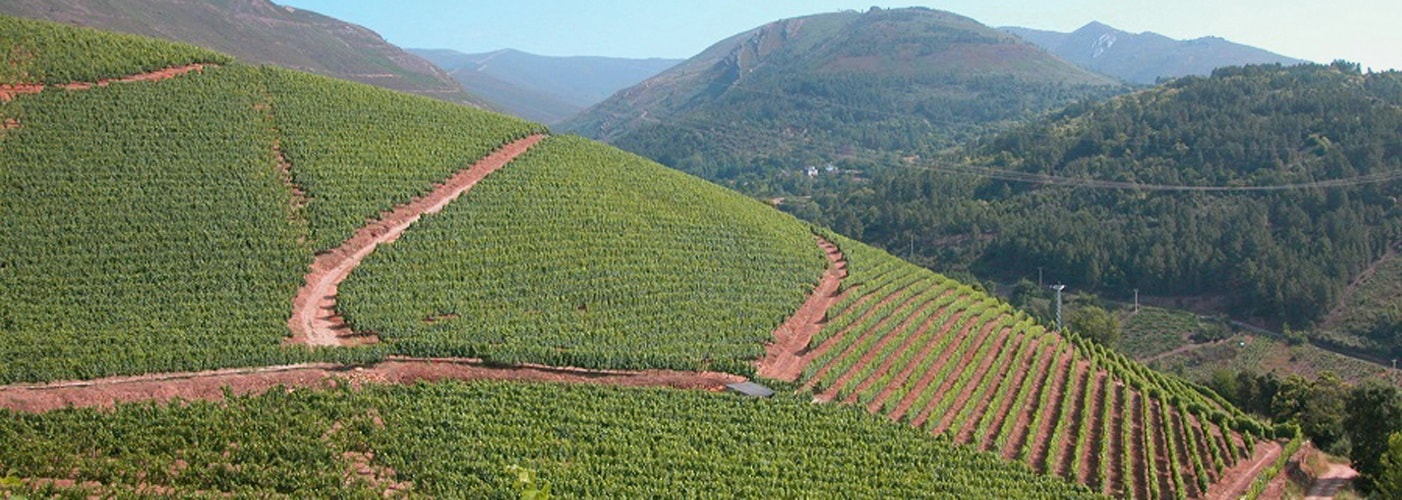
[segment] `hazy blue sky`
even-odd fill
[[[372,28],[399,46],[419,48],[449,48],[471,53],[513,48],[544,55],[585,55],[687,58],[726,37],[778,19],[847,9],[864,10],[871,6],[894,7],[921,5],[965,15],[991,26],[1011,25],[1070,32],[1094,19],[1130,32],[1153,31],[1180,39],[1214,35],[1298,58],[1326,62],[1342,57],[1379,70],[1402,67],[1402,0],[948,0],[889,4],[839,0],[273,0],[279,3],[313,10]]]

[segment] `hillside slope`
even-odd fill
[[[546,137],[438,212],[420,212],[401,238],[374,251],[350,275],[335,306],[350,328],[382,339],[378,346],[308,348],[285,344],[290,297],[314,256],[507,142],[541,133],[541,126],[488,112],[278,68],[244,66],[192,48],[0,16],[0,30],[55,30],[53,35],[19,37],[29,74],[57,75],[85,69],[101,78],[192,58],[212,63],[189,71],[100,83],[38,87],[23,74],[6,81],[0,154],[0,206],[10,213],[0,230],[0,392],[60,392],[127,384],[127,379],[31,386],[14,383],[332,360],[312,368],[341,374],[334,388],[302,365],[241,373],[257,379],[274,372],[312,377],[250,399],[231,396],[248,388],[194,392],[224,403],[139,404],[109,412],[69,409],[33,416],[0,411],[0,434],[17,438],[0,453],[7,475],[0,490],[75,495],[228,493],[345,496],[408,490],[443,496],[503,495],[510,464],[534,468],[563,494],[638,497],[676,490],[752,495],[1074,497],[1087,491],[997,459],[1016,460],[1100,492],[1146,498],[1236,491],[1232,468],[1262,462],[1279,446],[1262,438],[1283,434],[1223,403],[1214,393],[1153,372],[1073,336],[1052,333],[994,298],[836,234],[815,229],[750,199],[621,151],[576,137]],[[643,367],[754,373],[776,331],[818,289],[841,295],[810,317],[822,328],[798,353],[797,393],[766,401],[702,392],[526,384],[512,373],[529,371],[531,379],[582,382],[641,375]],[[428,383],[405,387],[381,376],[386,353],[413,356],[394,362],[468,368],[513,382]],[[93,53],[134,58],[109,67],[59,54],[73,37],[85,38]],[[165,385],[210,384],[208,372],[142,379],[160,400]],[[832,245],[851,270],[838,286],[818,288]],[[908,423],[923,433],[838,405],[811,405],[809,394]],[[427,369],[430,381],[453,369]]]
[[[470,92],[489,100],[508,113],[549,124],[562,121],[603,100],[620,90],[632,86],[677,64],[680,60],[659,58],[637,59],[602,57],[562,57],[542,56],[509,49],[479,54],[467,54],[447,49],[407,49],[411,53],[420,56],[445,69]]]
[[[1015,38],[954,14],[920,8],[823,14],[778,21],[726,39],[685,62],[616,95],[559,126],[563,129],[606,141],[671,166],[715,180],[842,160],[846,149],[873,150],[911,154],[939,149],[1012,119],[1023,118],[1091,95],[1107,95],[1121,90],[1114,80],[1073,66]]]
[[[1294,65],[1304,61],[1215,37],[1206,37],[1190,40],[1177,40],[1152,32],[1133,34],[1094,21],[1070,33],[1064,33],[1016,27],[999,28],[1029,41],[1068,61],[1088,69],[1132,83],[1151,84],[1163,80],[1192,75],[1206,76],[1218,67],[1270,64]]]
[[[1343,298],[1346,286],[1402,238],[1402,214],[1397,205],[1402,122],[1402,73],[1362,74],[1355,65],[1262,66],[1220,69],[1209,78],[1193,77],[1096,105],[1081,105],[972,147],[962,167],[936,164],[929,170],[907,170],[872,180],[870,191],[814,199],[838,230],[850,230],[890,248],[914,249],[947,268],[966,266],[1009,280],[1035,276],[1041,266],[1049,279],[1123,298],[1136,288],[1146,295],[1199,297],[1208,312],[1228,312],[1278,327],[1285,323],[1301,329],[1320,319]]]
[[[442,69],[387,42],[371,30],[312,12],[277,5],[268,0],[236,0],[217,2],[190,0],[120,0],[97,2],[74,0],[13,0],[0,3],[0,14],[47,20],[185,42],[229,54],[249,63],[275,65],[427,96],[454,102],[485,106],[486,102],[468,93]]]

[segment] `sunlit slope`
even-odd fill
[[[440,214],[427,216],[398,241],[373,253],[341,287],[342,310],[355,328],[374,331],[397,352],[411,355],[480,357],[502,362],[525,362],[603,368],[717,369],[747,374],[776,326],[799,306],[828,264],[808,227],[793,218],[740,195],[616,149],[574,136],[549,139],[488,178]]]
[[[305,213],[316,250],[333,247],[345,240],[354,230],[392,206],[409,201],[509,141],[546,130],[543,126],[506,116],[355,83],[272,68],[264,68],[274,122],[280,134],[281,151],[292,165],[292,180],[307,193]]]
[[[829,322],[810,344],[813,361],[799,379],[821,399],[851,403],[963,444],[1029,463],[1034,469],[1083,483],[1102,493],[1142,498],[1182,495],[1201,496],[1209,484],[1221,479],[1223,469],[1251,455],[1252,441],[1276,433],[1210,393],[1155,372],[1099,345],[1049,332],[1022,313],[985,294],[857,242],[831,234],[848,259],[849,277],[843,282],[843,298],[828,312]]]
[[[167,65],[214,61],[222,64],[160,81],[121,83],[70,90],[51,86],[38,93],[23,93],[0,105],[0,211],[6,214],[0,222],[0,383],[285,363],[309,359],[365,357],[374,353],[282,347],[292,297],[321,241],[306,243],[323,232],[328,240],[429,187],[433,180],[472,163],[497,146],[540,127],[499,115],[277,69],[249,67],[189,46],[3,17],[8,56],[24,55],[20,73],[7,74],[0,84],[21,86],[72,79],[122,78]],[[291,183],[279,168],[277,144],[286,142],[289,157],[306,161],[305,170],[293,165]],[[353,141],[325,131],[343,128],[394,139]],[[355,110],[359,120],[342,120],[331,108]],[[87,47],[94,53],[74,56],[65,44]],[[337,152],[323,155],[305,144],[320,144]],[[374,187],[373,196],[357,195],[364,185]],[[353,213],[360,221],[332,214]]]
[[[518,498],[508,466],[532,468],[558,498],[714,497],[725,498],[1094,498],[1086,489],[1031,472],[1026,467],[949,444],[856,411],[790,397],[764,401],[707,392],[498,382],[369,386],[360,390],[271,391],[262,396],[219,403],[199,402],[162,407],[128,406],[113,412],[74,410],[37,415],[0,414],[0,435],[14,437],[0,453],[8,474],[17,478],[68,478],[93,489],[59,491],[72,496],[121,496],[138,491],[169,491],[173,496],[212,495],[372,498],[390,490],[444,498]]]
[[[74,82],[91,82],[105,78],[114,78],[171,67],[200,63],[207,64],[223,64],[233,60],[229,56],[190,45],[167,42],[138,36],[111,33],[0,15],[0,84],[34,83],[55,84]]]

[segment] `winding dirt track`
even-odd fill
[[[262,393],[274,387],[303,388],[334,386],[342,381],[357,386],[363,384],[405,384],[419,381],[458,380],[509,380],[611,385],[665,387],[719,391],[727,384],[745,380],[737,375],[708,372],[685,372],[661,370],[631,371],[600,371],[537,366],[492,367],[477,360],[463,359],[448,360],[397,358],[368,367],[352,367],[323,363],[107,378],[89,381],[7,386],[0,389],[0,408],[26,412],[42,412],[69,407],[111,407],[117,402],[188,400],[222,400],[226,391],[238,395]]]
[[[194,71],[202,71],[207,67],[219,67],[216,65],[196,64],[168,68],[146,73],[141,73],[113,79],[101,79],[96,82],[73,82],[51,86],[71,90],[80,90],[87,89],[97,86],[106,86],[112,83],[126,83],[144,81],[155,81],[167,79]],[[16,95],[40,93],[48,86],[42,84],[0,84],[0,102],[10,102]]]
[[[363,226],[339,246],[319,254],[314,261],[304,283],[293,300],[293,313],[287,324],[293,335],[288,342],[317,346],[355,345],[379,342],[373,335],[356,334],[335,310],[337,287],[362,260],[380,244],[392,242],[424,214],[436,213],[491,173],[501,168],[544,138],[538,134],[507,144],[469,167],[460,171],[425,195],[396,207],[378,220]]]
[[[758,364],[757,374],[762,377],[790,381],[795,381],[812,358],[807,351],[812,337],[827,323],[826,314],[830,307],[840,299],[838,288],[847,275],[847,265],[844,257],[836,245],[819,237],[815,237],[829,260],[830,265],[818,284],[801,307],[774,331],[775,341],[766,347],[766,355]]]

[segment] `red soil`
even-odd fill
[[[1016,421],[1009,430],[1009,443],[1014,442],[1019,430],[1018,421],[1022,422],[1021,426],[1024,430],[1031,418],[1030,411],[1037,411],[1035,407],[1039,391],[1045,380],[1047,370],[1056,357],[1053,346],[1039,344],[1029,355],[1030,359],[1019,365],[1016,372],[1012,377],[1014,383],[1008,390],[1008,396],[999,407],[992,410],[992,419],[987,435],[974,437],[980,449],[1002,453],[1006,450],[995,449],[998,433],[1010,417]],[[1030,385],[1025,397],[1030,398],[1018,414],[1010,414],[1015,406],[1017,397],[1024,387]]]
[[[1126,424],[1125,419],[1125,385],[1121,383],[1114,383],[1112,394],[1107,396],[1107,402],[1111,407],[1112,421],[1107,423],[1105,438],[1109,440],[1107,463],[1101,465],[1106,471],[1106,484],[1102,485],[1101,492],[1107,495],[1112,495],[1122,494],[1126,489],[1123,475],[1124,465],[1123,455],[1125,448],[1123,429]]]
[[[1126,486],[1125,491],[1130,493],[1133,498],[1149,498],[1148,476],[1149,472],[1146,457],[1147,449],[1144,445],[1146,438],[1145,416],[1143,402],[1143,394],[1136,391],[1131,391],[1129,401],[1132,413],[1132,430],[1131,437],[1134,446],[1139,448],[1131,454],[1133,460],[1131,469],[1134,475],[1131,479],[1134,484]]]
[[[993,417],[997,415],[990,415],[988,406],[996,395],[1004,391],[1010,391],[1014,394],[1023,379],[1025,379],[1027,368],[1031,363],[1031,357],[1041,350],[1030,344],[1035,340],[1025,336],[1019,339],[1020,346],[1007,360],[1000,365],[992,387],[985,391],[968,418],[960,425],[955,433],[955,443],[974,443],[974,434],[980,421],[984,418]],[[1013,397],[1005,398],[1004,404],[1010,403]],[[978,448],[982,449],[980,440]]]
[[[980,332],[978,338],[963,351],[956,367],[968,367],[965,369],[977,369],[971,365],[980,347],[989,342],[994,343],[990,352],[996,352],[1007,337],[999,335],[995,337],[992,332],[998,325],[993,322],[986,322]],[[911,422],[917,428],[925,426],[924,425],[938,405],[939,397],[930,400],[928,405],[921,410]],[[952,371],[948,377],[936,388],[935,394],[942,395],[955,389],[954,385],[958,380],[958,371]],[[993,356],[984,356],[984,362],[991,362]]]
[[[1086,436],[1086,441],[1080,450],[1082,467],[1081,471],[1075,471],[1078,475],[1077,481],[1083,484],[1092,485],[1095,478],[1094,472],[1102,466],[1099,459],[1100,440],[1104,438],[1105,430],[1105,423],[1101,416],[1106,397],[1107,373],[1103,371],[1097,371],[1093,374],[1095,378],[1092,387],[1091,405],[1089,419],[1089,429]]]
[[[916,400],[934,380],[941,368],[947,364],[950,357],[958,351],[960,345],[973,329],[974,322],[966,320],[954,320],[950,322],[964,321],[957,338],[951,340],[949,348],[940,353],[939,358],[934,361],[929,368],[888,414],[888,418],[898,421],[907,413]],[[985,335],[991,329],[992,323],[987,323],[982,331]],[[970,343],[977,343],[977,338]]]
[[[1252,483],[1263,469],[1269,466],[1283,451],[1281,444],[1274,441],[1260,440],[1256,444],[1253,454],[1250,460],[1239,461],[1234,465],[1224,471],[1222,479],[1210,485],[1206,494],[1202,497],[1209,499],[1234,499],[1239,498],[1245,494]]]
[[[914,347],[915,342],[922,338],[935,321],[947,311],[947,307],[937,310],[906,336],[905,340],[888,356],[881,363],[867,378],[859,383],[844,400],[845,403],[855,403],[861,392],[868,389],[877,382],[886,374],[890,372],[895,363],[900,359],[900,354],[906,352]],[[863,356],[861,360],[848,373],[857,373],[875,358],[887,343],[885,339]],[[919,314],[918,310],[913,312],[910,318],[893,330],[892,337],[910,330],[911,324]],[[887,392],[894,389],[894,385],[898,381],[892,380],[881,392]],[[835,394],[838,387],[846,384],[841,382],[828,390]],[[931,339],[928,345],[937,345],[937,339]],[[915,366],[914,360],[909,360],[907,367]],[[919,308],[929,307],[928,303]]]
[[[804,359],[800,362],[805,365],[822,356],[830,349],[837,345],[848,334],[869,317],[891,302],[911,284],[906,284],[896,289],[890,290],[881,297],[878,302],[869,308],[855,321],[850,324],[841,331],[827,339],[820,346],[811,346],[799,355]],[[858,299],[848,310],[855,311],[871,300],[875,300],[872,294],[880,292],[880,290],[872,290]]]
[[[798,310],[774,331],[775,341],[766,347],[766,356],[759,362],[757,374],[762,377],[790,381],[795,381],[812,358],[803,356],[813,336],[827,324],[827,311],[843,297],[838,292],[841,282],[847,275],[847,265],[845,259],[836,245],[822,238],[817,238],[819,246],[823,248],[831,264],[812,293]]]
[[[979,363],[973,374],[961,388],[953,403],[941,417],[938,424],[932,432],[937,435],[947,431],[954,423],[954,418],[958,416],[959,411],[967,404],[977,388],[988,375],[999,356],[993,354],[1001,352],[1005,349],[1011,349],[1007,344],[1011,337],[1009,329],[1003,328],[997,335],[996,343],[988,353]],[[972,361],[971,359],[964,362],[967,363]]]
[[[183,66],[168,68],[146,73],[137,74],[113,79],[102,79],[95,82],[74,82],[56,85],[55,87],[70,90],[80,90],[89,89],[95,86],[106,86],[112,83],[124,83],[144,81],[155,81],[167,79],[193,71],[202,72],[205,67],[218,67],[215,65],[191,64]],[[14,99],[17,95],[40,93],[47,87],[42,84],[22,84],[0,84],[0,102],[8,102]]]
[[[1076,391],[1083,368],[1075,359],[1070,349],[1063,347],[1061,351],[1061,361],[1056,371],[1052,392],[1046,400],[1053,406],[1045,411],[1053,412],[1041,420],[1038,427],[1035,431],[1030,431],[1023,441],[1033,440],[1032,452],[1030,458],[1033,468],[1042,473],[1052,472],[1044,469],[1047,456],[1053,452],[1051,439],[1057,422],[1064,418],[1063,413],[1065,409],[1060,403],[1066,390]]]
[[[1061,446],[1056,451],[1059,457],[1054,473],[1059,476],[1065,478],[1071,477],[1074,472],[1070,470],[1073,460],[1073,456],[1077,450],[1077,441],[1082,414],[1087,409],[1080,403],[1084,400],[1086,391],[1095,389],[1090,385],[1094,383],[1095,372],[1090,371],[1090,367],[1087,365],[1080,369],[1081,375],[1077,380],[1077,384],[1069,402],[1071,406],[1069,416],[1063,408],[1063,418],[1069,418],[1063,443],[1051,443],[1050,446]]]
[[[1181,409],[1175,409],[1169,416],[1168,423],[1178,451],[1178,464],[1180,472],[1183,476],[1187,495],[1191,497],[1196,497],[1201,495],[1196,479],[1196,470],[1192,465],[1191,454],[1195,452],[1188,445],[1185,427]]]
[[[1008,440],[1001,454],[1006,460],[1016,459],[1032,434],[1031,423],[1037,412],[1053,411],[1053,408],[1042,408],[1035,406],[1042,392],[1048,392],[1046,401],[1054,403],[1059,401],[1061,388],[1059,386],[1064,382],[1065,374],[1071,361],[1070,356],[1053,345],[1043,365],[1035,375],[1032,383],[1037,384],[1028,394],[1032,398],[1017,417]],[[1032,454],[1028,453],[1027,460],[1033,460]],[[1045,418],[1051,423],[1055,418]]]
[[[261,393],[273,387],[301,388],[320,387],[346,382],[357,386],[361,384],[405,384],[420,381],[459,380],[511,380],[632,386],[651,386],[720,391],[726,384],[745,380],[737,375],[703,372],[696,373],[660,370],[634,371],[601,371],[535,366],[491,367],[474,360],[413,359],[401,358],[366,367],[349,367],[331,364],[310,364],[108,378],[86,381],[0,387],[0,408],[26,412],[41,412],[67,407],[112,407],[116,402],[188,400],[222,401],[226,389],[237,395]]]
[[[543,139],[545,135],[533,135],[506,145],[467,168],[460,171],[425,195],[396,207],[376,221],[363,226],[339,246],[319,254],[314,261],[303,285],[293,300],[293,313],[287,324],[293,335],[288,342],[319,346],[354,345],[378,342],[378,338],[371,334],[353,332],[343,318],[335,312],[337,287],[361,261],[380,244],[392,242],[423,215],[437,212],[489,174],[503,167],[513,159]]]
[[[860,370],[874,361],[890,343],[907,331],[921,310],[931,304],[937,298],[931,297],[917,305],[911,306],[915,301],[904,303],[897,311],[874,327],[873,332],[882,328],[885,324],[899,316],[904,315],[900,322],[868,349],[860,354],[860,358],[844,373],[839,376],[833,384],[815,398],[821,401],[831,401],[836,397],[840,389],[847,387]],[[886,359],[884,365],[870,375],[872,381],[887,369],[897,359],[897,355],[905,349],[916,339],[916,335],[906,335],[906,339],[898,349],[892,352]],[[863,335],[844,353],[832,361],[856,355],[856,351],[866,339],[868,335]],[[852,391],[851,398],[856,398],[856,392]],[[828,366],[823,366],[824,371],[828,370]],[[934,314],[941,314],[943,309]]]
[[[914,373],[933,352],[936,347],[940,345],[939,339],[949,335],[950,331],[961,319],[964,311],[958,311],[951,315],[947,322],[942,324],[941,329],[931,342],[927,343],[924,347],[891,381],[887,386],[882,389],[867,407],[868,411],[872,413],[878,413],[885,403],[895,391],[903,387]],[[968,326],[960,331],[955,338],[949,340],[945,345],[955,345],[968,331]],[[940,365],[944,361],[937,359],[931,366],[930,372],[935,372],[934,368]],[[930,326],[928,321],[916,335],[923,335],[924,329]],[[945,358],[950,349],[945,349]],[[932,316],[932,320],[936,320],[939,316]],[[929,373],[928,377],[934,377],[933,373]],[[916,387],[923,388],[923,384]]]
[[[1165,497],[1172,496],[1175,489],[1175,483],[1170,475],[1171,471],[1167,446],[1168,442],[1165,438],[1165,434],[1168,430],[1164,422],[1163,414],[1165,409],[1163,401],[1151,400],[1151,407],[1149,427],[1152,433],[1156,453],[1153,459],[1157,477],[1159,482],[1159,488],[1160,496]]]
[[[801,390],[810,390],[833,368],[838,360],[855,355],[857,350],[888,323],[904,311],[910,309],[911,305],[921,298],[919,294],[913,294],[887,316],[879,321],[870,329],[860,332],[859,336],[838,355],[832,358],[817,370],[813,376],[802,386]],[[817,350],[810,352],[804,361],[805,365],[824,354],[840,339],[851,332],[845,330],[844,333],[833,337],[826,342]],[[896,293],[885,298],[868,312],[867,316],[874,313],[896,298]],[[841,386],[853,374],[849,372],[843,374],[841,378],[829,388],[824,388],[828,390]],[[859,320],[850,327],[855,327],[865,320]],[[820,395],[818,399],[826,401],[830,400],[830,395],[825,399]]]

